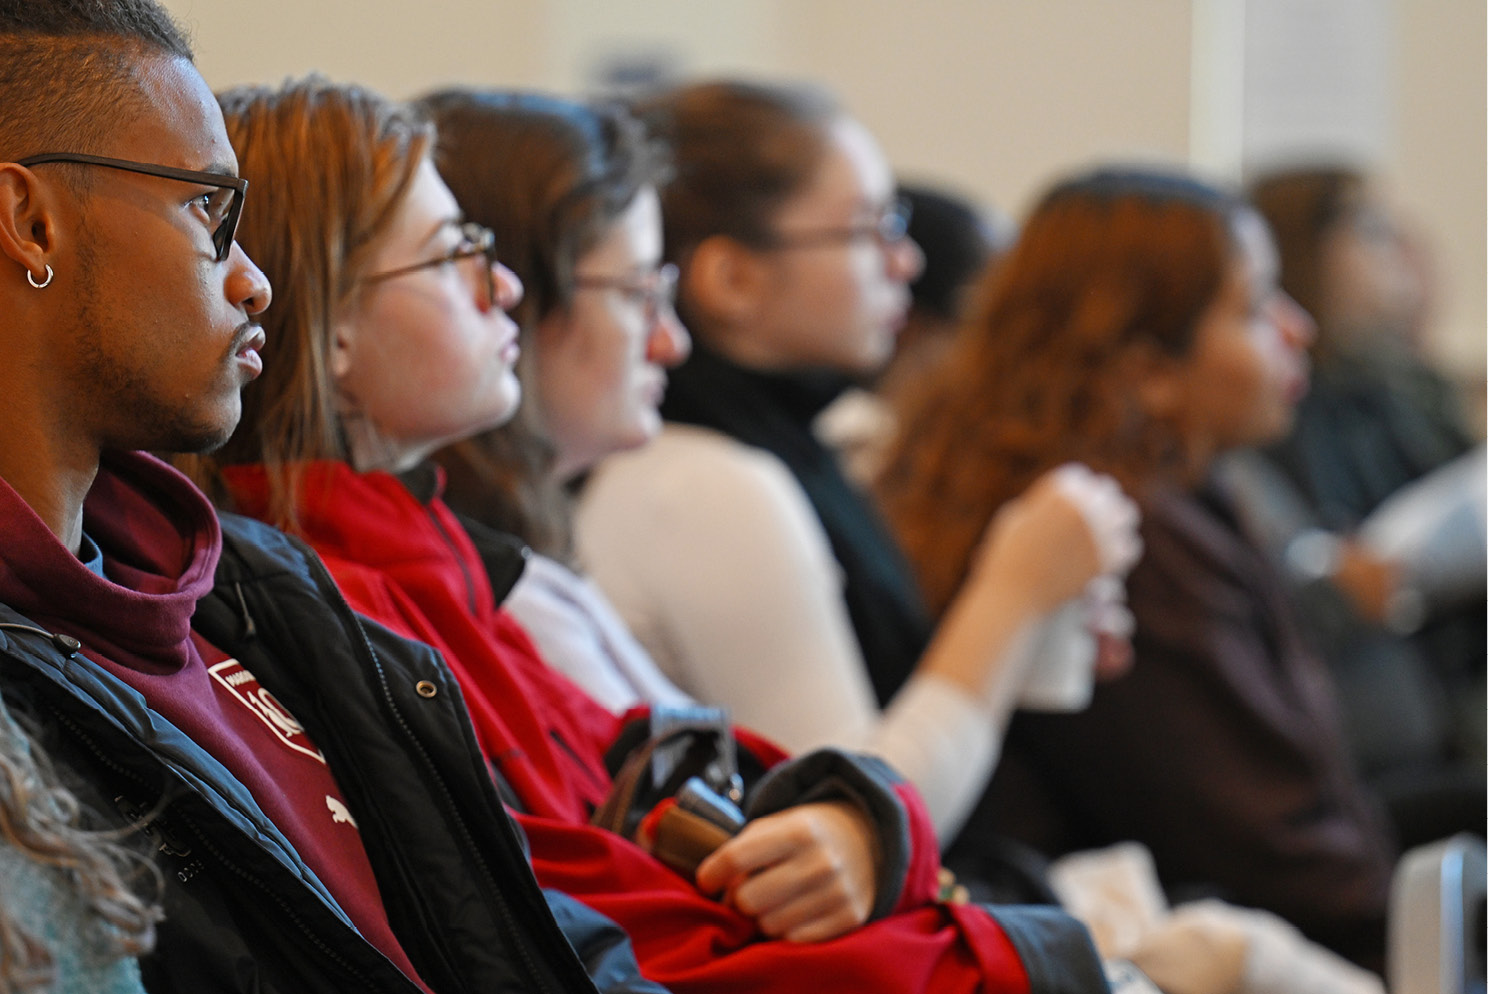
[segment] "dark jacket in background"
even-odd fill
[[[1394,856],[1373,798],[1365,793],[1345,752],[1327,669],[1302,644],[1277,578],[1260,552],[1240,533],[1223,497],[1210,490],[1198,495],[1167,493],[1145,507],[1142,534],[1146,552],[1128,581],[1129,602],[1136,619],[1135,664],[1126,676],[1098,686],[1089,710],[1067,715],[1021,714],[1014,720],[988,805],[977,812],[980,820],[1052,854],[1136,839],[1152,849],[1161,878],[1174,896],[1213,895],[1280,914],[1317,941],[1377,971],[1382,967],[1388,887]]]
[[[1291,434],[1265,451],[1307,499],[1323,527],[1349,532],[1397,490],[1468,451],[1475,442],[1458,406],[1457,392],[1441,377],[1403,349],[1384,354],[1334,354],[1318,360],[1307,395],[1299,402]]]

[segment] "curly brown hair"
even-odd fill
[[[1134,495],[1189,468],[1179,433],[1144,407],[1133,385],[1151,362],[1186,356],[1202,313],[1220,291],[1236,251],[1233,218],[1246,207],[1242,199],[1182,175],[1146,170],[1099,170],[1057,184],[1040,200],[1012,251],[978,289],[975,303],[946,359],[909,394],[900,413],[900,432],[877,484],[884,510],[915,569],[932,611],[943,612],[965,577],[974,549],[995,511],[1049,468],[1075,459],[1114,476]]]
[[[86,951],[106,962],[124,956],[139,956],[154,947],[154,927],[162,914],[154,901],[142,898],[135,888],[143,881],[158,893],[161,884],[157,868],[142,854],[120,844],[117,833],[84,828],[84,812],[76,796],[62,786],[48,758],[12,718],[0,700],[0,845],[8,846],[39,865],[61,870],[79,895],[90,918],[83,936]],[[53,953],[15,917],[5,894],[0,894],[0,992],[19,994],[52,990],[55,982]]]

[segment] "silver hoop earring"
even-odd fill
[[[52,281],[54,274],[52,268],[49,264],[45,264],[45,277],[43,281],[37,282],[34,278],[31,272],[27,270],[26,275],[28,283],[34,288],[41,289],[47,287]]]

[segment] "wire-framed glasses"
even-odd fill
[[[480,257],[484,259],[482,284],[485,291],[485,303],[487,307],[495,306],[497,299],[496,275],[494,271],[497,260],[494,231],[470,221],[459,226],[460,241],[453,249],[437,257],[368,276],[364,282],[377,282],[468,259]]]
[[[648,273],[632,276],[575,275],[571,283],[575,288],[610,289],[621,293],[628,299],[644,306],[647,324],[654,324],[660,317],[664,309],[670,310],[674,305],[679,274],[677,266],[667,263]]]
[[[764,248],[783,249],[858,242],[867,239],[874,239],[884,246],[891,246],[903,240],[907,235],[913,205],[905,198],[896,198],[859,222],[846,225],[790,232],[775,232],[767,234]]]

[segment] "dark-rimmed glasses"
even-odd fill
[[[648,326],[654,324],[660,317],[664,308],[670,309],[674,306],[679,273],[677,265],[668,263],[642,275],[627,277],[576,274],[571,283],[574,288],[609,289],[618,291],[628,299],[644,306]]]
[[[365,277],[365,282],[372,283],[460,261],[467,258],[483,257],[484,286],[486,293],[485,303],[487,307],[496,307],[497,297],[496,275],[494,271],[497,261],[494,232],[483,226],[470,221],[459,225],[460,241],[453,249],[438,257]]]
[[[231,251],[248,183],[244,178],[218,173],[204,172],[100,156],[74,153],[44,153],[16,160],[16,164],[29,168],[35,165],[50,163],[71,163],[99,166],[212,187],[222,191],[231,191],[231,199],[224,207],[218,199],[209,208],[209,216],[221,216],[221,220],[212,233],[212,241],[216,251],[216,262],[225,262]]]
[[[857,242],[867,239],[876,239],[883,247],[892,246],[907,237],[913,205],[905,198],[897,198],[877,210],[873,216],[853,224],[794,232],[775,232],[767,235],[763,247],[770,249],[784,249]]]

